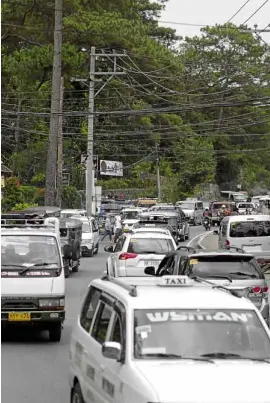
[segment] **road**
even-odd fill
[[[92,258],[83,258],[81,261],[80,271],[67,279],[67,290],[66,301],[67,317],[64,326],[62,339],[60,343],[53,343],[49,342],[46,332],[34,334],[30,331],[28,334],[14,333],[8,335],[7,341],[2,341],[2,403],[69,403],[68,366],[68,360],[69,342],[72,329],[78,314],[89,283],[92,279],[101,277],[105,269],[105,265],[107,254],[103,250],[103,243],[100,246],[100,253]],[[191,227],[191,239],[205,230],[201,227]]]

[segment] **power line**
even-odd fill
[[[238,15],[250,1],[251,0],[247,0],[236,12],[227,22],[228,23],[232,21],[234,17]]]
[[[253,14],[243,22],[244,23],[240,25],[244,25],[255,15],[267,4],[269,0],[266,0],[261,6],[257,8]]]

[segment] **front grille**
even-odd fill
[[[38,304],[32,301],[21,301],[15,300],[13,301],[2,301],[2,308],[1,306],[2,311],[20,311],[20,310],[24,311],[28,311],[37,310],[38,308]]]

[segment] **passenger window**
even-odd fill
[[[91,287],[85,300],[81,313],[80,322],[81,326],[85,329],[86,332],[89,332],[94,315],[98,304],[100,295],[101,295],[101,291],[100,291],[93,287]]]
[[[102,344],[106,341],[106,337],[111,317],[112,313],[112,309],[107,305],[105,303],[101,302],[95,321],[93,328],[92,333],[93,338],[99,343]]]
[[[110,340],[111,341],[120,343],[122,346],[123,342],[122,339],[121,324],[120,319],[118,315],[116,315],[115,318],[114,324],[112,330],[109,341]]]

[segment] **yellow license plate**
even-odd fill
[[[30,321],[31,319],[31,314],[26,312],[22,312],[18,313],[19,312],[13,313],[15,312],[8,314],[8,321]]]

